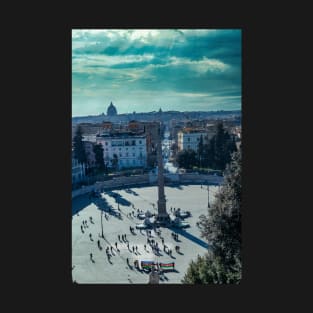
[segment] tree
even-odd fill
[[[190,169],[197,164],[196,152],[194,150],[188,149],[189,150],[184,150],[179,152],[177,155],[177,162],[179,166],[187,169]]]
[[[79,125],[76,131],[76,133],[73,140],[74,150],[74,156],[78,161],[79,163],[83,164],[87,162],[87,158],[84,146],[82,139],[83,139],[81,126]]]
[[[232,155],[232,161],[227,167],[225,172],[224,183],[219,194],[217,194],[215,201],[209,210],[207,216],[204,215],[200,216],[200,223],[201,235],[210,245],[210,249],[205,257],[199,258],[194,262],[191,263],[182,282],[194,284],[195,283],[239,283],[241,279],[241,188],[241,149]]]
[[[201,134],[198,146],[197,156],[198,158],[199,166],[202,167],[203,165],[203,164],[202,160],[204,155],[204,150],[203,137]]]
[[[103,146],[100,144],[95,144],[93,148],[93,151],[95,155],[96,167],[101,171],[105,170],[106,168],[104,161],[103,152]]]
[[[118,168],[118,158],[117,154],[113,154],[112,165],[112,166],[116,171]]]
[[[237,150],[234,140],[230,135],[224,128],[222,122],[217,124],[216,134],[215,134],[210,141],[209,146],[209,166],[213,168],[213,169],[224,170],[231,159],[231,154]]]

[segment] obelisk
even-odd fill
[[[161,130],[159,125],[158,137],[157,148],[157,153],[158,173],[158,200],[157,202],[158,206],[158,210],[157,221],[161,223],[162,224],[166,224],[170,219],[168,214],[166,210],[166,202],[164,190],[164,186],[163,165],[162,151],[161,136]]]

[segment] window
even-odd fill
[[[132,140],[132,145],[136,145],[136,140]]]
[[[122,157],[122,153],[120,153],[119,156]]]
[[[142,144],[142,142],[143,141],[139,140],[139,144]]]
[[[135,157],[135,153],[133,153],[133,157]]]
[[[105,142],[106,147],[108,144],[108,142]]]
[[[189,136],[187,141],[190,142],[190,138]]]

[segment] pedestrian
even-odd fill
[[[100,246],[100,240],[97,241],[98,246]]]
[[[117,242],[115,242],[115,245],[117,249]]]
[[[112,245],[111,247],[110,245],[111,254],[112,253],[113,249]]]
[[[144,249],[146,250],[146,245],[144,245]]]
[[[91,252],[90,254],[90,258],[92,261],[93,256]]]
[[[129,243],[127,243],[127,247],[129,250]]]
[[[162,243],[164,246],[164,239],[162,237]]]
[[[135,249],[133,245],[132,248],[133,252],[135,252]]]
[[[118,235],[118,239],[120,242],[120,235]]]
[[[129,259],[128,258],[126,259],[127,265],[129,265]]]

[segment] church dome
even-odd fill
[[[107,110],[107,115],[109,116],[113,116],[117,115],[117,110],[115,106],[114,106],[112,102],[111,102]]]

